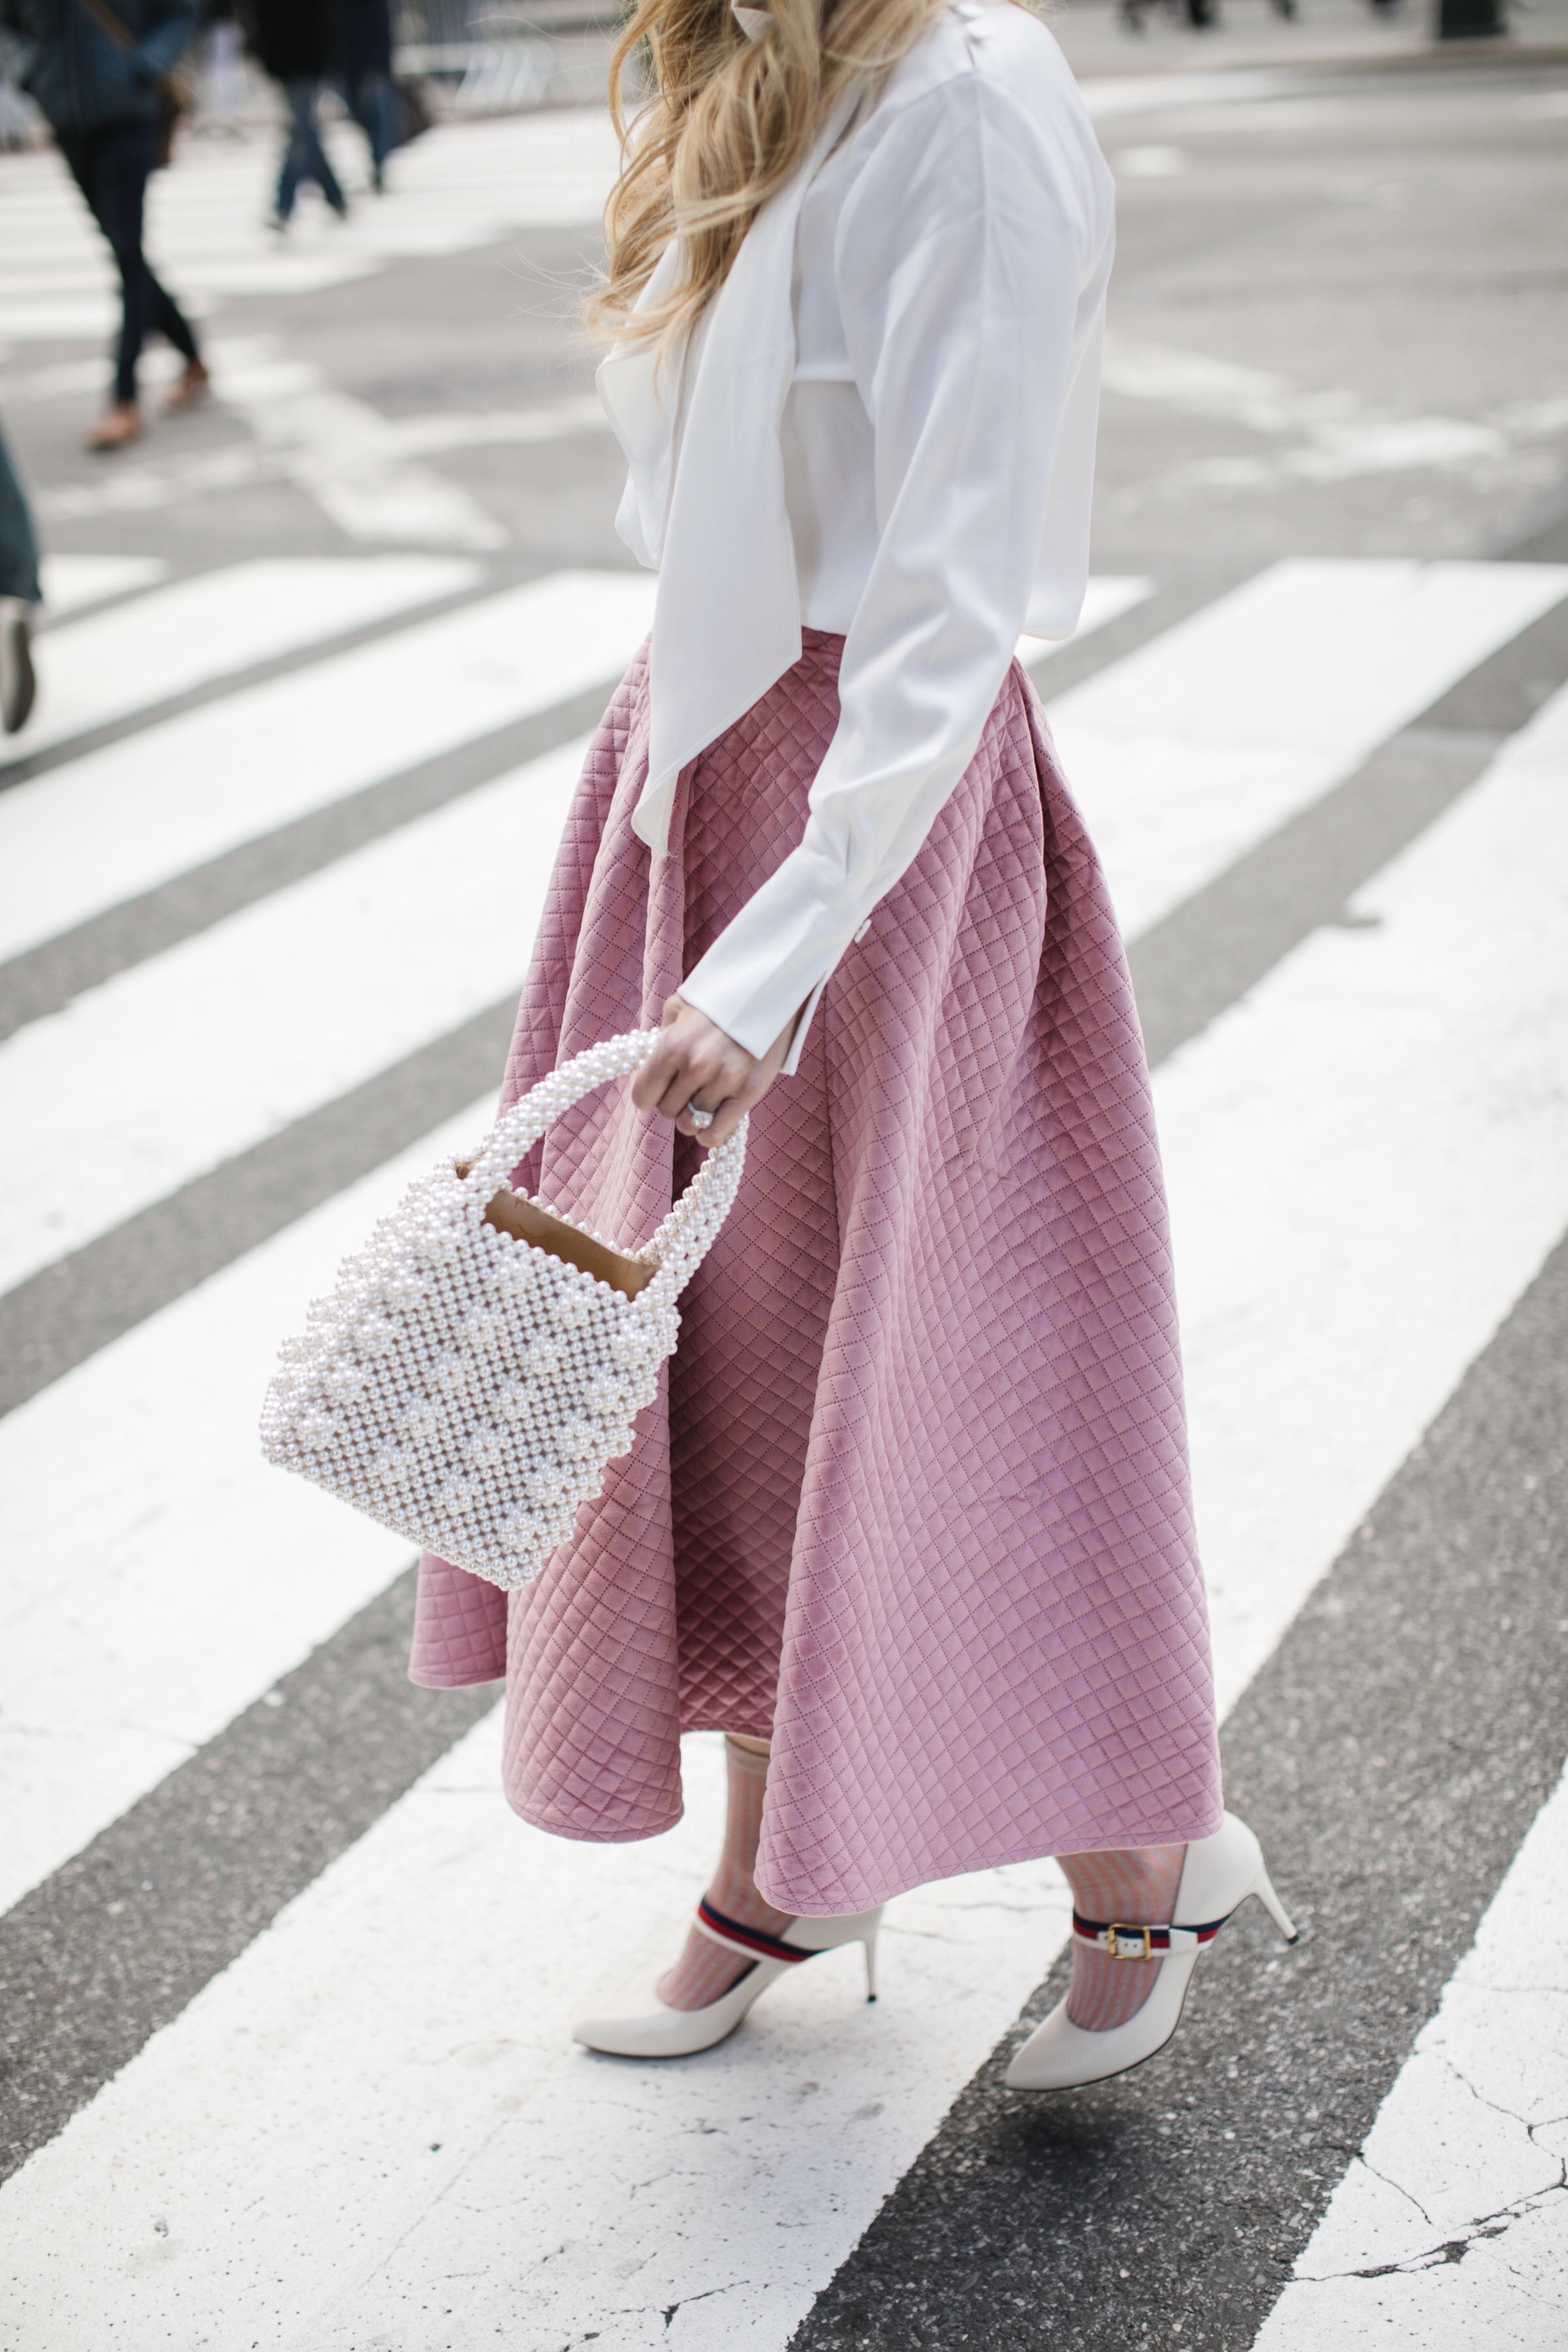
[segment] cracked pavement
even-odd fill
[[[1359,2330],[1375,2330],[1378,2344],[1430,2346],[1434,2293],[1441,2293],[1445,2343],[1479,2324],[1486,2345],[1538,2340],[1542,2310],[1558,2315],[1568,2330],[1568,1954],[1542,1926],[1561,1919],[1568,1895],[1568,1779],[1540,1812],[1458,1968],[1297,2265],[1294,2279],[1258,2340],[1258,2352],[1307,2352],[1308,2346],[1359,2342]],[[1465,2263],[1465,2282],[1431,2282],[1431,2274]]]

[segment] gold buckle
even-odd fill
[[[1107,1928],[1107,1949],[1109,1956],[1117,1958],[1136,1958],[1147,1960],[1154,1957],[1152,1939],[1152,1930],[1148,1925],[1111,1922]],[[1141,1939],[1141,1948],[1123,1948],[1121,1938]]]

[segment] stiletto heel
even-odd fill
[[[1123,2025],[1095,2032],[1070,2021],[1065,1999],[1016,2051],[1005,2078],[1008,2088],[1032,2090],[1069,2089],[1109,2078],[1136,2066],[1163,2048],[1178,2029],[1196,1958],[1245,1901],[1256,1895],[1287,1942],[1294,1942],[1297,1932],[1272,1886],[1257,1837],[1237,1817],[1226,1812],[1215,1835],[1189,1844],[1169,1926],[1088,1921],[1074,1912],[1074,1935],[1116,1959],[1159,1963],[1158,1974],[1145,2003]]]
[[[574,2027],[574,2038],[590,2048],[610,2054],[641,2057],[668,2057],[690,2054],[716,2046],[738,2027],[761,1993],[780,1977],[815,1955],[858,1941],[864,1947],[869,2001],[876,2000],[875,1951],[882,1910],[833,1918],[796,1918],[780,1937],[725,1917],[704,1898],[693,1922],[700,1933],[752,1963],[719,2000],[693,2011],[673,2009],[641,1990],[615,2009],[581,2021]]]
[[[1299,1933],[1275,1891],[1266,1868],[1260,1868],[1258,1878],[1252,1891],[1263,1906],[1286,1944],[1292,1944],[1298,1940]]]

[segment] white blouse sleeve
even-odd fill
[[[1098,307],[1085,328],[1085,284],[1103,272],[1073,161],[1058,155],[1007,94],[972,73],[940,85],[894,116],[851,187],[839,219],[836,252],[838,297],[857,387],[874,431],[878,549],[842,655],[839,725],[813,785],[803,840],[724,930],[683,983],[682,994],[754,1055],[763,1054],[795,1015],[802,1013],[787,1067],[793,1069],[822,986],[876,906],[911,864],[973,756],[1026,621],[1065,414],[1098,334]]]

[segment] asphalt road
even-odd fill
[[[120,2343],[984,2348],[1171,2343],[1297,2351],[1567,2340],[1568,1986],[1552,1947],[1510,2025],[1469,2019],[1510,1900],[1550,1918],[1568,1853],[1552,1795],[1568,1753],[1563,839],[1548,788],[1568,782],[1568,62],[1487,57],[1160,71],[1091,86],[1121,208],[1092,565],[1108,616],[1037,670],[1093,816],[1103,803],[1175,1191],[1234,1801],[1265,1834],[1303,1942],[1282,1961],[1250,1921],[1232,1931],[1170,2056],[1126,2082],[1047,2108],[999,2087],[1021,2002],[1026,2021],[1057,1996],[1061,1920],[1049,1876],[1002,1889],[1008,1981],[968,2011],[962,1909],[910,1909],[928,2007],[875,2096],[829,2043],[773,2046],[777,2093],[758,2086],[764,2032],[676,2093],[549,2058],[391,2109],[353,2084],[385,2062],[360,2006],[297,1958],[355,1954],[360,1985],[407,1864],[377,1860],[489,1734],[483,1695],[413,1695],[400,1681],[408,1590],[399,1552],[331,1545],[304,1528],[295,1582],[247,1624],[153,1566],[231,1526],[242,1591],[251,1488],[216,1486],[206,1521],[184,1498],[156,1388],[287,1328],[303,1251],[479,1098],[504,1047],[510,966],[487,963],[426,1019],[371,1011],[342,1048],[305,1035],[283,966],[336,922],[395,928],[405,849],[432,888],[473,861],[458,827],[563,760],[600,708],[637,610],[611,524],[621,473],[578,322],[604,142],[592,123],[479,124],[436,132],[341,236],[312,215],[268,254],[257,233],[267,150],[202,151],[157,195],[175,289],[196,289],[223,396],[110,462],[84,453],[94,406],[102,275],[42,157],[0,158],[0,417],[33,487],[59,581],[126,561],[96,616],[63,618],[58,699],[0,762],[0,1113],[27,1145],[0,1201],[1,1466],[22,1559],[1,1604],[26,1668],[0,1686],[0,1764],[26,1830],[0,1916],[7,2352]],[[510,592],[589,573],[583,625],[447,728],[410,706],[355,765],[370,704],[446,676],[437,632],[476,628]],[[142,602],[197,643],[237,566],[434,561],[447,569],[360,574],[337,619],[292,634],[247,572],[236,591],[235,650],[182,666],[161,639],[116,668]],[[227,1104],[221,1074],[248,971],[276,974],[296,1048],[258,1072],[263,1116]],[[686,1848],[647,1876],[561,1881],[611,1921],[678,1916]],[[346,2054],[331,2119],[292,2081],[318,2009]],[[333,778],[290,782],[308,694],[331,674]],[[489,2150],[560,2176],[525,2225]],[[272,815],[213,815],[252,746]],[[194,1611],[188,1657],[161,1658],[134,1611]],[[47,1164],[89,1150],[100,1084],[102,1202]],[[406,2021],[426,2087],[462,2037]],[[432,924],[429,984],[479,918]],[[671,2132],[688,2185],[643,2196]],[[755,2216],[775,2200],[795,2234],[759,2253]],[[461,2150],[426,2189],[401,2147]],[[563,2000],[597,1961],[550,1945]],[[101,1432],[90,1476],[60,1468],[83,1425]],[[428,1902],[395,1915],[416,1977]],[[432,1838],[455,1918],[463,1853]]]

